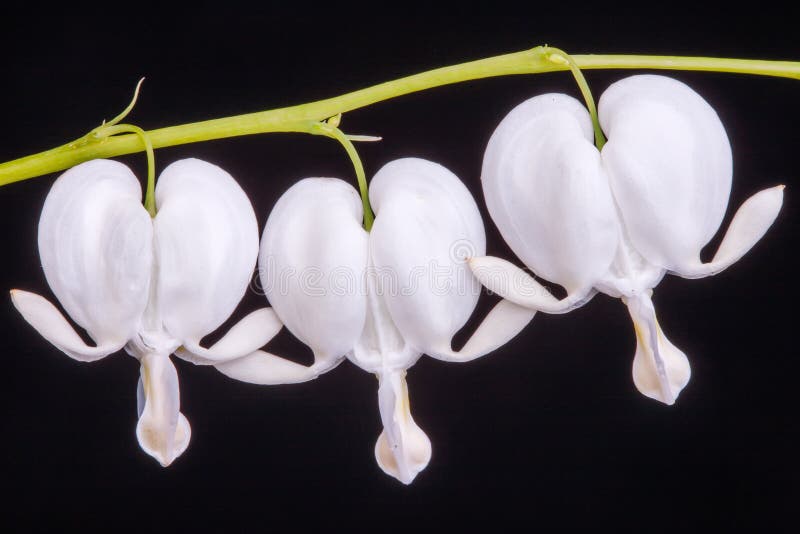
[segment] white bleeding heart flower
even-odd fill
[[[496,305],[460,352],[451,349],[452,336],[467,322],[479,299],[480,285],[470,272],[465,257],[485,254],[485,231],[475,201],[458,178],[442,166],[425,160],[409,158],[388,163],[375,175],[370,187],[370,199],[377,216],[370,233],[362,227],[363,208],[357,191],[346,182],[331,178],[307,178],[292,186],[277,202],[264,228],[258,266],[266,295],[284,326],[314,351],[315,363],[308,368],[262,351],[216,367],[228,376],[251,383],[272,384],[307,381],[334,367],[346,357],[362,369],[378,375],[378,399],[383,428],[375,447],[376,461],[384,471],[407,485],[430,462],[431,442],[411,417],[405,373],[424,353],[445,361],[466,361],[479,357],[508,341],[531,320],[535,312],[503,300]]]
[[[594,146],[590,115],[580,102],[564,94],[545,94],[526,101],[505,117],[491,138],[484,157],[482,183],[489,212],[509,246],[535,274],[565,287],[569,295],[558,301],[532,277],[510,263],[494,257],[474,258],[470,263],[475,275],[491,290],[516,303],[550,313],[561,313],[587,302],[597,290],[625,301],[636,329],[637,344],[632,373],[636,387],[647,396],[671,405],[687,382],[691,373],[687,357],[666,338],[658,324],[651,299],[652,291],[667,271],[689,279],[717,274],[743,256],[765,233],[778,215],[783,199],[783,185],[766,189],[749,198],[737,211],[712,262],[702,263],[700,253],[720,227],[728,204],[732,177],[732,153],[723,125],[709,104],[685,84],[664,76],[638,75],[614,83],[603,95],[599,104],[599,121],[609,140],[600,152]]]
[[[182,345],[187,349],[180,354],[197,363],[216,363],[251,353],[266,342],[280,326],[269,309],[255,311],[240,322],[210,351],[199,346],[201,338],[219,327],[233,311],[249,285],[258,253],[258,229],[253,209],[245,193],[228,173],[216,166],[193,158],[175,162],[164,170],[156,186],[157,216],[152,219],[141,203],[141,185],[127,166],[111,160],[92,160],[68,170],[57,179],[46,199],[39,223],[38,245],[43,269],[51,289],[70,317],[88,333],[97,346],[87,345],[53,304],[37,294],[12,289],[12,301],[21,314],[41,335],[72,358],[84,362],[96,361],[123,348],[140,361],[137,437],[142,448],[166,467],[187,448],[191,428],[181,412],[176,370],[168,357]]]

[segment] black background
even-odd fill
[[[372,452],[379,429],[375,379],[347,362],[313,383],[269,388],[236,383],[212,370],[178,361],[183,411],[193,425],[192,443],[184,455],[165,470],[140,450],[135,440],[137,362],[121,352],[94,364],[75,363],[38,336],[5,301],[0,301],[1,413],[0,481],[5,487],[2,522],[33,530],[49,525],[157,531],[169,527],[270,531],[276,528],[350,530],[489,528],[659,530],[792,530],[800,477],[795,303],[798,299],[796,246],[800,99],[800,81],[704,73],[675,73],[712,103],[726,125],[734,151],[734,184],[726,222],[749,194],[778,183],[788,184],[783,212],[765,238],[738,264],[716,277],[700,280],[665,277],[654,296],[664,331],[690,358],[694,375],[675,406],[667,407],[638,395],[629,376],[635,338],[624,305],[603,295],[568,316],[539,315],[519,337],[490,356],[464,366],[424,358],[408,373],[414,416],[435,446],[431,465],[407,488],[379,471]],[[0,87],[0,160],[9,160],[75,139],[125,107],[137,78],[147,76],[139,103],[129,120],[147,129],[312,101],[431,68],[549,43],[572,52],[682,54],[800,60],[796,13],[759,3],[740,13],[729,7],[700,10],[664,3],[645,9],[570,9],[544,5],[439,8],[375,3],[358,9],[197,2],[185,9],[112,3],[55,10],[7,5],[0,32],[2,83]],[[567,73],[482,80],[416,94],[346,114],[341,125],[346,132],[383,135],[382,143],[358,145],[369,175],[397,156],[425,157],[447,166],[463,180],[483,206],[478,174],[485,144],[502,115],[526,98],[549,90],[578,94]],[[288,186],[306,175],[351,177],[350,163],[334,141],[302,135],[271,134],[157,150],[157,167],[187,156],[203,158],[232,172],[252,198],[262,228],[272,205]],[[0,278],[4,289],[19,287],[51,296],[38,261],[35,226],[53,175],[0,188]],[[309,351],[286,333],[269,348],[309,362]],[[513,258],[482,207],[491,254]],[[586,72],[596,96],[626,72]],[[250,291],[235,318],[264,304],[263,298]],[[143,176],[143,156],[120,157]],[[486,296],[468,330],[493,302]],[[703,255],[713,255],[719,235]]]

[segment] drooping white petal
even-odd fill
[[[485,232],[478,208],[470,193],[459,179],[443,166],[422,159],[408,158],[390,162],[377,172],[370,185],[370,199],[377,217],[370,233],[370,250],[372,261],[379,274],[379,294],[384,300],[393,321],[407,343],[423,352],[449,342],[452,337],[466,322],[475,308],[481,289],[480,285],[470,272],[467,261],[470,257],[485,255]]]
[[[211,365],[243,357],[266,345],[280,330],[283,326],[272,308],[262,308],[249,314],[231,328],[219,341],[209,348],[205,348],[196,343],[188,343],[174,354],[178,357],[199,365]]]
[[[137,396],[139,412],[139,419],[136,430],[137,438],[143,450],[157,460],[165,468],[184,452],[188,445],[191,434],[189,423],[180,411],[180,395],[176,371],[167,354],[150,353],[144,355],[140,360],[141,367],[140,380]]]
[[[429,463],[432,451],[430,440],[415,422],[411,414],[405,375],[405,371],[392,371],[378,376],[379,382],[378,400],[381,417],[384,428],[376,443],[375,450],[376,460],[383,471],[405,484],[410,484],[414,479]]]
[[[676,270],[682,276],[688,278],[696,278],[716,274],[737,261],[753,247],[763,236],[775,220],[782,206],[784,185],[760,191],[746,200],[735,214],[719,248],[713,259],[710,263],[704,264],[697,262],[693,264],[678,266]]]
[[[732,175],[732,159],[730,145],[724,128],[713,108],[688,86],[674,79],[656,75],[641,75],[627,78],[615,83],[602,95],[599,105],[599,119],[609,139],[602,152],[602,159],[609,176],[612,190],[633,245],[650,263],[671,270],[679,270],[680,266],[695,264],[702,248],[715,234],[724,216],[730,192]]]
[[[86,330],[98,345],[119,347],[134,335],[147,302],[152,260],[152,225],[150,217],[142,205],[140,184],[128,167],[112,160],[92,160],[72,168],[57,178],[47,197],[40,217],[38,243],[43,269],[51,289],[72,319]]]
[[[296,183],[281,196],[269,216],[262,238],[259,259],[259,272],[263,289],[277,315],[290,332],[311,348],[318,362],[336,360],[352,349],[364,326],[366,311],[364,288],[364,274],[368,261],[367,234],[361,225],[363,213],[359,195],[351,186],[342,180],[329,178],[307,178]]]
[[[534,317],[536,310],[518,305],[505,299],[497,303],[481,323],[462,349],[458,351],[453,351],[451,345],[451,339],[442,340],[438,346],[431,346],[424,351],[432,357],[445,361],[454,362],[467,362],[488,354],[508,342],[520,332]]]
[[[272,385],[304,382],[315,378],[336,366],[344,358],[324,360],[308,367],[260,350],[257,350],[240,357],[216,364],[216,368],[225,375],[240,381],[263,385]],[[261,338],[261,346],[266,345],[279,331],[283,326],[272,308],[265,308],[250,314],[237,324],[221,340],[205,351],[212,354],[219,359],[221,354],[235,354],[251,344],[253,339]],[[193,354],[188,359],[185,351],[179,351],[176,355],[199,364],[199,355]]]
[[[558,94],[545,94],[531,99],[518,106],[506,116],[493,134],[485,152],[481,179],[489,213],[506,241],[521,260],[538,275],[564,286],[570,294],[586,294],[594,284],[607,270],[614,256],[618,239],[618,221],[606,176],[593,143],[591,120],[583,105],[569,96]]]
[[[272,385],[301,383],[315,379],[334,368],[344,361],[344,357],[323,359],[310,366],[301,365],[267,352],[260,350],[246,356],[215,366],[219,371],[229,377],[244,382],[261,385]]]
[[[219,327],[232,313],[246,291],[252,276],[258,252],[258,226],[251,203],[237,182],[221,168],[198,159],[184,159],[171,164],[162,172],[156,187],[155,249],[158,266],[158,306],[164,326],[171,335],[185,344],[197,347],[201,338]],[[251,350],[258,348],[257,340]]]
[[[633,376],[634,384],[640,392],[649,397],[669,405],[673,404],[689,380],[691,372],[687,356],[671,343],[663,333],[657,320],[653,304],[649,296],[643,294],[634,298],[624,299],[633,322],[637,341],[637,346],[633,364]]]
[[[595,293],[590,286],[579,292],[569,294],[563,300],[556,299],[550,292],[528,273],[511,263],[503,259],[489,256],[470,258],[469,265],[474,275],[487,289],[517,305],[531,309],[553,314],[565,313],[583,305],[594,296]]]
[[[11,298],[15,307],[30,324],[47,340],[69,356],[74,359],[85,362],[95,361],[121,349],[125,341],[115,343],[111,342],[92,347],[87,345],[53,304],[42,297],[33,293],[19,290],[11,290]]]

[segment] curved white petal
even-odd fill
[[[261,385],[273,385],[301,383],[315,379],[334,368],[344,361],[344,357],[323,359],[310,366],[304,366],[270,353],[260,350],[246,356],[215,366],[221,373],[231,378],[244,382]]]
[[[262,238],[259,259],[259,273],[263,289],[277,315],[290,332],[312,349],[317,361],[337,359],[352,349],[364,326],[366,313],[366,302],[364,292],[364,272],[368,263],[367,234],[362,225],[362,205],[358,193],[343,180],[328,178],[307,178],[296,183],[281,196],[270,214]]]
[[[555,298],[548,289],[543,286],[534,278],[526,272],[513,264],[503,259],[489,256],[471,258],[468,262],[473,273],[480,282],[492,292],[522,307],[553,314],[559,314],[566,313],[584,304],[594,296],[595,292],[590,288],[578,293],[572,293],[560,300]]]
[[[599,154],[594,146],[591,122],[588,112],[577,100],[562,94],[545,94],[531,99],[519,105],[505,117],[491,137],[484,156],[481,180],[489,212],[507,243],[522,261],[538,275],[564,286],[571,293],[586,293],[607,270],[614,256],[618,239],[618,220],[606,175],[602,167]]]
[[[711,263],[703,264],[698,261],[688,265],[681,265],[676,268],[677,273],[686,278],[697,278],[718,273],[737,261],[753,247],[763,236],[776,219],[782,207],[784,186],[780,185],[759,192],[747,199],[735,214],[719,248]]]
[[[451,347],[451,339],[445,339],[437,346],[432,346],[426,349],[426,353],[433,357],[443,361],[456,362],[467,362],[488,354],[508,342],[520,332],[534,317],[536,310],[521,306],[504,299],[497,303],[481,323],[462,349],[454,352]]]
[[[392,371],[378,376],[379,382],[378,400],[381,417],[384,428],[376,443],[375,450],[376,460],[383,471],[405,484],[410,484],[414,479],[429,463],[432,452],[430,440],[415,422],[411,415],[405,376],[405,371]]]
[[[653,304],[649,296],[641,295],[637,297],[624,300],[633,321],[637,342],[633,365],[633,378],[635,386],[642,394],[671,406],[688,382],[691,374],[690,366],[686,355],[669,341],[663,333],[657,321]]]
[[[39,222],[38,243],[42,266],[50,287],[68,314],[100,345],[120,346],[135,334],[147,302],[152,262],[152,225],[150,217],[142,205],[140,184],[128,167],[112,160],[92,160],[67,170],[55,182],[46,199]]]
[[[671,270],[698,262],[701,249],[715,234],[724,216],[730,192],[732,175],[732,159],[730,145],[724,128],[713,108],[688,86],[671,78],[653,75],[640,75],[626,78],[612,85],[602,96],[599,103],[599,119],[609,139],[602,152],[602,159],[609,176],[612,190],[633,245],[650,263]]]
[[[468,258],[485,255],[485,232],[478,208],[470,193],[459,179],[443,166],[422,159],[406,158],[388,163],[375,174],[370,187],[371,203],[376,212],[376,219],[370,234],[370,254],[378,275],[377,289],[384,300],[393,321],[407,343],[423,352],[448,342],[470,317],[477,303],[481,287],[470,271],[467,262]]]
[[[150,353],[143,356],[140,360],[141,365],[140,382],[137,394],[137,402],[139,410],[139,419],[136,429],[137,438],[143,450],[157,460],[165,468],[184,452],[188,445],[191,434],[189,423],[180,411],[180,398],[177,373],[167,354]]]
[[[159,309],[164,326],[171,335],[185,344],[198,344],[201,338],[219,327],[232,313],[244,294],[252,277],[258,252],[258,226],[251,203],[237,182],[221,168],[198,159],[184,159],[169,165],[161,174],[156,187],[155,249],[158,266],[157,296]]]
[[[33,293],[15,289],[10,291],[13,304],[25,319],[29,323],[47,340],[73,359],[85,362],[95,361],[121,349],[125,342],[108,343],[99,345],[95,347],[88,346],[79,336],[55,306],[42,297]]]
[[[277,316],[271,308],[262,308],[249,314],[231,328],[219,341],[209,348],[205,348],[194,342],[188,342],[174,354],[178,357],[199,365],[212,365],[246,356],[267,344],[280,330],[283,326]]]

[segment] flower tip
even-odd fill
[[[471,269],[474,269],[482,266],[484,262],[480,261],[484,258],[480,256],[472,256],[465,258],[466,263],[467,262]]]
[[[136,428],[136,436],[142,450],[156,460],[163,467],[169,467],[187,448],[191,437],[191,428],[185,417],[179,413],[177,425],[173,427],[169,425],[159,425],[151,417],[140,418]]]
[[[164,457],[154,456],[155,458],[161,466],[161,467],[165,468],[170,466],[173,462],[175,458],[174,457],[170,458]]]
[[[10,289],[9,294],[13,305],[19,309],[20,305],[20,299],[23,299],[27,292],[25,291],[14,288],[16,289]]]

